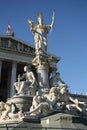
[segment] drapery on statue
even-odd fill
[[[25,72],[22,76],[21,78],[19,74],[18,77],[18,82],[15,82],[14,85],[16,89],[18,95],[19,94],[25,94],[25,96],[28,92],[28,95],[32,87],[32,93],[35,92],[35,91],[37,87],[37,83],[34,75],[32,71],[31,71],[29,66],[25,66],[24,69]],[[24,81],[21,81],[22,80]]]
[[[43,20],[42,13],[39,13],[38,16],[38,23],[35,27],[33,24],[34,22],[32,20],[28,20],[28,22],[30,26],[30,30],[33,32],[34,36],[35,46],[36,54],[38,55],[40,53],[45,53],[46,55],[47,49],[47,40],[46,36],[48,33],[52,28],[54,24],[54,11],[53,14],[52,21],[51,25],[47,25],[43,24]]]

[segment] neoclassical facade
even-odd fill
[[[22,75],[24,72],[24,66],[26,65],[30,65],[32,70],[35,74],[35,69],[33,65],[32,67],[32,61],[35,55],[35,48],[29,44],[23,41],[18,39],[13,35],[12,35],[6,34],[8,35],[0,35],[0,101],[6,101],[6,99],[12,97],[14,95],[15,91],[15,89],[13,85],[16,80],[17,82],[17,78],[18,74]],[[54,71],[57,67],[57,62],[61,59],[57,57],[50,54],[48,55],[52,55],[50,56],[54,58],[53,59],[50,64],[50,68],[49,73],[54,69]]]
[[[14,82],[17,81],[17,76],[18,74],[22,74],[23,73],[23,69],[25,65],[29,64],[31,65],[32,60],[35,54],[34,53],[34,47],[24,42],[23,41],[16,38],[12,35],[6,35],[4,36],[0,35],[0,100],[5,100],[13,95],[15,92],[13,85]]]

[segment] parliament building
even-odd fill
[[[13,84],[17,81],[18,74],[22,75],[24,72],[24,67],[25,65],[29,65],[31,66],[31,70],[35,73],[36,70],[35,69],[33,65],[32,67],[32,61],[35,56],[35,50],[34,46],[31,46],[30,44],[23,41],[15,37],[13,33],[12,33],[10,28],[8,25],[8,30],[6,35],[0,35],[0,101],[6,101],[6,100],[14,95],[16,91]],[[85,95],[75,94],[71,94],[72,97],[76,98],[76,97],[83,101],[83,100],[87,102],[87,98],[86,98],[87,96]],[[55,60],[52,63],[52,68],[54,65],[54,68],[57,67],[57,62],[61,59],[51,54],[51,56],[53,56]],[[51,64],[50,66],[50,73],[51,71]]]
[[[11,129],[16,130],[14,129],[20,130],[18,129],[29,130],[37,130],[35,129],[43,130],[41,129],[50,130],[55,130],[59,129],[64,130],[71,130],[69,129],[78,130],[86,130],[87,128],[87,119],[83,118],[83,113],[85,109],[85,104],[84,106],[84,110],[82,106],[82,113],[81,111],[77,111],[77,108],[79,104],[80,103],[76,102],[76,104],[72,104],[72,102],[69,103],[72,105],[77,106],[75,110],[73,106],[71,109],[72,110],[70,114],[68,112],[71,110],[63,110],[62,104],[66,103],[67,102],[69,97],[75,101],[80,101],[81,104],[81,102],[86,104],[87,106],[87,95],[75,94],[71,94],[70,92],[66,93],[70,95],[64,97],[64,95],[61,96],[61,99],[63,96],[63,100],[65,98],[64,102],[59,101],[60,107],[61,108],[57,111],[59,112],[55,111],[52,113],[48,112],[49,110],[50,112],[49,105],[51,109],[54,106],[48,104],[45,100],[41,102],[43,103],[41,104],[46,104],[46,106],[41,109],[39,109],[41,113],[40,114],[44,113],[42,117],[38,117],[38,109],[36,109],[36,115],[27,115],[30,111],[30,109],[28,113],[28,109],[30,108],[32,102],[32,98],[34,99],[32,94],[27,97],[26,95],[22,96],[16,95],[16,90],[14,86],[14,82],[19,81],[19,77],[18,75],[22,76],[23,73],[24,75],[24,66],[28,65],[29,66],[31,67],[31,71],[34,73],[36,78],[37,78],[38,71],[37,70],[33,64],[34,58],[36,55],[35,48],[28,43],[25,42],[16,38],[9,28],[8,27],[8,31],[6,35],[0,35],[0,100],[2,105],[1,106],[0,129],[1,130],[5,130]],[[50,61],[48,65],[49,65],[49,67],[48,74],[46,70],[46,73],[49,77],[47,81],[50,83],[50,75],[53,72],[57,71],[57,64],[60,60],[60,58],[51,54],[48,53],[47,55]],[[18,113],[14,113],[13,110],[16,110],[16,108],[19,109]],[[10,101],[11,97],[12,98],[14,102],[10,103],[5,101]],[[25,117],[22,112],[22,108],[25,113]],[[46,111],[48,115],[44,115],[46,109],[48,110]],[[53,103],[52,100],[54,101],[51,96],[51,104]],[[39,104],[38,106],[35,104],[37,108],[41,105]],[[2,103],[6,104],[3,107]],[[55,93],[50,93],[51,95]],[[72,116],[73,112],[75,112],[74,115],[73,114]],[[15,104],[13,107],[11,106]],[[22,115],[24,116],[22,119]],[[17,107],[14,106],[18,105],[17,106]],[[5,108],[5,109],[1,109],[3,108]],[[12,114],[11,115],[11,116],[8,115]]]
[[[35,56],[35,49],[33,45],[32,47],[29,43],[23,42],[25,41],[20,40],[13,35],[15,34],[11,32],[11,29],[9,24],[8,27],[7,34],[5,35],[0,35],[0,101],[6,101],[6,100],[14,95],[16,91],[14,87],[14,81],[15,83],[18,79],[18,74],[22,75],[24,72],[24,66],[26,65],[30,65],[31,67],[31,71],[35,73],[36,73],[36,69],[35,68],[32,64],[32,61]],[[58,60],[59,62],[59,58],[52,55],[54,58],[52,59],[54,59],[52,63],[51,62],[50,67],[50,72],[51,70],[51,65],[52,64],[52,68],[54,66],[55,69],[55,65],[56,67]]]
[[[20,40],[13,36],[15,35],[12,33],[8,30],[8,31],[7,35],[0,35],[0,101],[6,101],[6,99],[13,96],[15,92],[15,89],[13,85],[14,82],[18,80],[17,79],[18,74],[23,74],[24,70],[24,66],[27,65],[31,64],[33,58],[35,54],[34,51],[34,47],[21,40]],[[34,68],[31,65],[32,69]]]

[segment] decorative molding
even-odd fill
[[[1,36],[3,37],[0,37],[0,49],[8,49],[14,51],[25,53],[29,54],[33,54],[34,56],[35,51],[34,47],[27,44],[26,43],[12,37],[5,36],[7,37],[4,36],[5,37]]]

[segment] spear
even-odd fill
[[[50,32],[51,32],[54,24],[55,12],[53,9],[52,21],[51,26],[50,24],[51,28]]]

